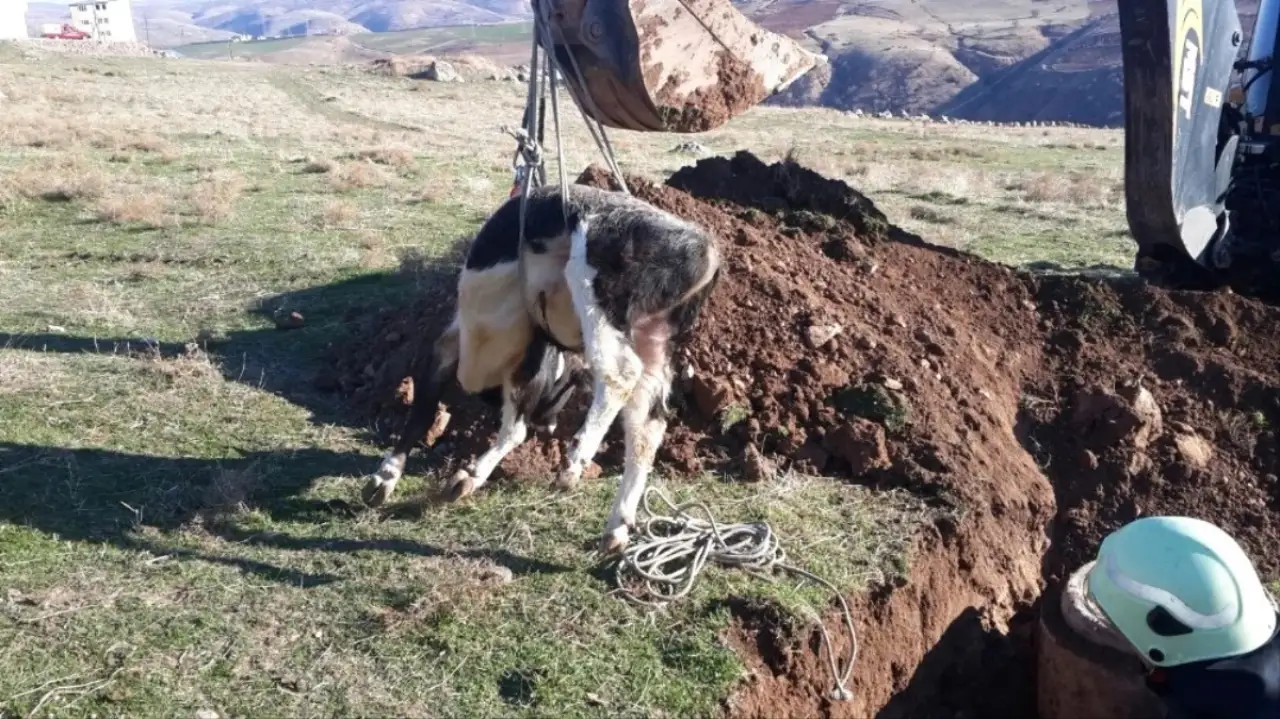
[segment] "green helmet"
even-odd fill
[[[1146,517],[1130,523],[1103,539],[1098,558],[1087,577],[1088,594],[1110,621],[1150,664],[1166,667],[1245,654],[1262,646],[1274,636],[1277,622],[1277,608],[1242,548],[1223,530],[1205,521],[1184,517]]]

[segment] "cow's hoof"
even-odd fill
[[[458,471],[452,479],[446,491],[446,495],[449,501],[458,501],[474,493],[477,488],[476,478],[468,471],[464,469]]]
[[[629,543],[629,531],[625,525],[605,533],[601,541],[600,552],[606,556],[620,555],[625,550]]]
[[[565,491],[570,491],[576,489],[581,479],[581,472],[576,472],[570,468],[566,468],[558,471],[555,478],[555,487],[560,490]]]
[[[398,482],[398,478],[391,478],[384,475],[381,472],[370,476],[362,490],[362,498],[365,504],[371,507],[378,507],[384,504],[391,496]]]

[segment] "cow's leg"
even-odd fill
[[[561,352],[557,357],[557,368],[554,381],[548,389],[539,399],[532,411],[530,421],[535,428],[543,429],[549,434],[555,434],[559,414],[576,389],[577,377],[569,367],[565,355]]]
[[[474,462],[470,467],[458,470],[453,477],[447,490],[448,496],[452,499],[459,499],[468,495],[485,485],[493,472],[507,455],[526,440],[528,433],[527,423],[519,407],[516,397],[517,388],[509,378],[504,384],[502,390],[502,413],[501,426],[495,444]]]
[[[665,319],[636,322],[632,332],[633,345],[643,365],[643,374],[622,412],[626,440],[624,472],[612,512],[606,526],[601,548],[607,553],[621,552],[629,542],[629,531],[636,523],[639,504],[643,497],[647,481],[666,430],[668,411],[667,403],[672,379],[672,372],[667,353],[669,329]]]
[[[562,488],[572,488],[578,483],[587,465],[593,460],[606,433],[630,397],[640,377],[642,368],[639,359],[620,330],[612,325],[594,297],[593,284],[597,271],[588,264],[586,258],[586,240],[587,222],[582,220],[572,234],[570,255],[565,272],[575,311],[582,325],[583,354],[593,376],[593,399],[583,424],[577,433],[565,467],[558,473],[557,482]]]
[[[363,499],[369,506],[379,506],[389,499],[404,472],[408,456],[415,445],[423,439],[436,420],[439,403],[444,388],[458,362],[458,328],[456,320],[434,344],[430,361],[413,375],[414,389],[414,400],[408,417],[393,449],[385,454],[378,470],[370,476],[363,490]]]

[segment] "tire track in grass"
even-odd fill
[[[369,116],[343,109],[337,106],[314,88],[297,78],[283,73],[273,73],[268,76],[270,84],[288,95],[312,112],[335,122],[360,125],[382,131],[409,132],[419,133],[425,131],[421,126],[409,125],[380,120]]]

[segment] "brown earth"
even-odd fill
[[[726,271],[683,358],[693,374],[677,390],[678,421],[671,426],[659,460],[676,472],[705,468],[760,474],[758,455],[789,467],[879,487],[903,487],[952,512],[922,533],[906,578],[857,598],[860,645],[851,702],[829,702],[830,678],[816,633],[781,637],[765,610],[743,607],[736,645],[746,647],[752,677],[725,705],[733,717],[824,716],[866,717],[1035,716],[1031,632],[1038,595],[1092,553],[1103,534],[1143,514],[1190,514],[1216,522],[1237,537],[1270,578],[1280,572],[1276,435],[1271,427],[1280,412],[1280,341],[1274,333],[1280,310],[1238,296],[1164,292],[1141,284],[1033,277],[928,243],[893,226],[862,194],[790,162],[769,166],[742,152],[732,159],[712,158],[674,174],[663,187],[633,178],[635,194],[716,232],[725,250]],[[397,389],[447,317],[452,271],[419,269],[423,295],[412,307],[384,311],[332,355],[334,371],[322,384],[345,391],[358,409],[393,431],[406,411]],[[497,414],[463,398],[448,397],[453,423],[435,448],[410,463],[462,461],[488,446]],[[579,418],[568,414],[555,441],[528,442],[502,465],[509,477],[548,477]],[[617,434],[600,464],[617,468]],[[607,175],[589,171],[582,181],[603,184]],[[842,638],[834,612],[828,619],[835,639]]]
[[[666,132],[683,133],[698,133],[713,129],[761,102],[767,94],[762,78],[746,63],[724,51],[717,55],[717,82],[703,87],[685,96],[678,92],[679,84],[687,79],[682,72],[672,73],[665,84],[654,93],[653,100],[663,120]]]

